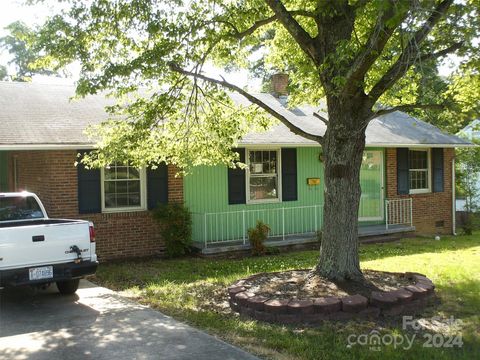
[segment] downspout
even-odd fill
[[[455,169],[455,157],[453,157],[452,160],[452,233],[455,237],[456,233],[456,190]]]

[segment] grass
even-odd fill
[[[480,232],[472,236],[445,237],[440,241],[423,238],[407,239],[394,243],[361,246],[360,252],[362,268],[393,271],[413,271],[426,274],[436,285],[440,304],[426,310],[422,317],[426,327],[422,332],[414,334],[411,330],[403,331],[401,322],[392,321],[383,323],[361,322],[335,323],[327,322],[316,328],[282,326],[241,319],[230,312],[226,303],[226,286],[238,279],[253,273],[313,267],[317,259],[318,251],[308,251],[285,253],[271,256],[231,260],[217,259],[185,258],[178,260],[145,260],[103,265],[99,267],[95,282],[127,294],[169,315],[193,325],[262,357],[276,359],[396,359],[471,359],[480,357]],[[406,351],[403,346],[383,345],[377,351],[361,345],[347,346],[349,335],[369,334],[373,329],[383,335],[416,336],[413,346]],[[426,334],[459,334],[458,330],[439,325],[437,321],[427,321],[437,316],[444,320],[453,317],[462,321],[461,333],[464,346],[451,348],[423,348]]]

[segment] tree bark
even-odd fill
[[[325,158],[324,169],[325,188],[324,193],[324,203],[323,230],[319,261],[314,270],[315,273],[334,281],[355,280],[362,280],[363,276],[360,269],[358,249],[358,212],[361,193],[360,180],[360,171],[365,145],[365,130],[358,118],[364,118],[353,104],[347,105],[333,101],[329,101],[329,124],[322,143],[323,154]]]

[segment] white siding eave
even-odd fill
[[[0,151],[35,150],[83,150],[94,149],[96,145],[90,144],[0,144]]]
[[[31,150],[87,150],[96,148],[95,144],[86,144],[81,144],[0,144],[0,151]],[[381,147],[390,148],[395,147],[422,148],[449,148],[472,147],[479,146],[474,144],[463,144],[459,143],[441,144],[407,144],[385,143],[375,143],[371,144],[367,143],[365,147]],[[247,147],[320,147],[320,145],[314,142],[298,143],[245,143],[239,142],[238,146]]]

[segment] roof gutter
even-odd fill
[[[452,144],[407,144],[381,143],[368,143],[365,145],[368,149],[370,147],[375,147],[398,148],[396,147],[405,148],[451,148],[470,147],[474,147],[479,146],[474,144],[460,144],[456,143]],[[245,143],[240,141],[238,144],[239,146],[250,147],[312,147],[321,147],[320,145],[312,141],[311,143],[249,143],[251,142]]]
[[[95,144],[87,144],[83,143],[73,144],[54,144],[51,143],[47,144],[0,144],[0,151],[32,150],[83,150],[94,149],[96,148]],[[472,147],[479,146],[471,143],[465,144],[405,144],[383,143],[367,143],[365,147],[383,147],[394,148],[398,147],[419,148],[449,148]],[[320,147],[320,145],[314,142],[304,143],[244,143],[240,141],[238,145],[248,147]]]
[[[96,148],[94,144],[7,144],[0,144],[0,151],[33,150],[75,150],[92,149]]]

